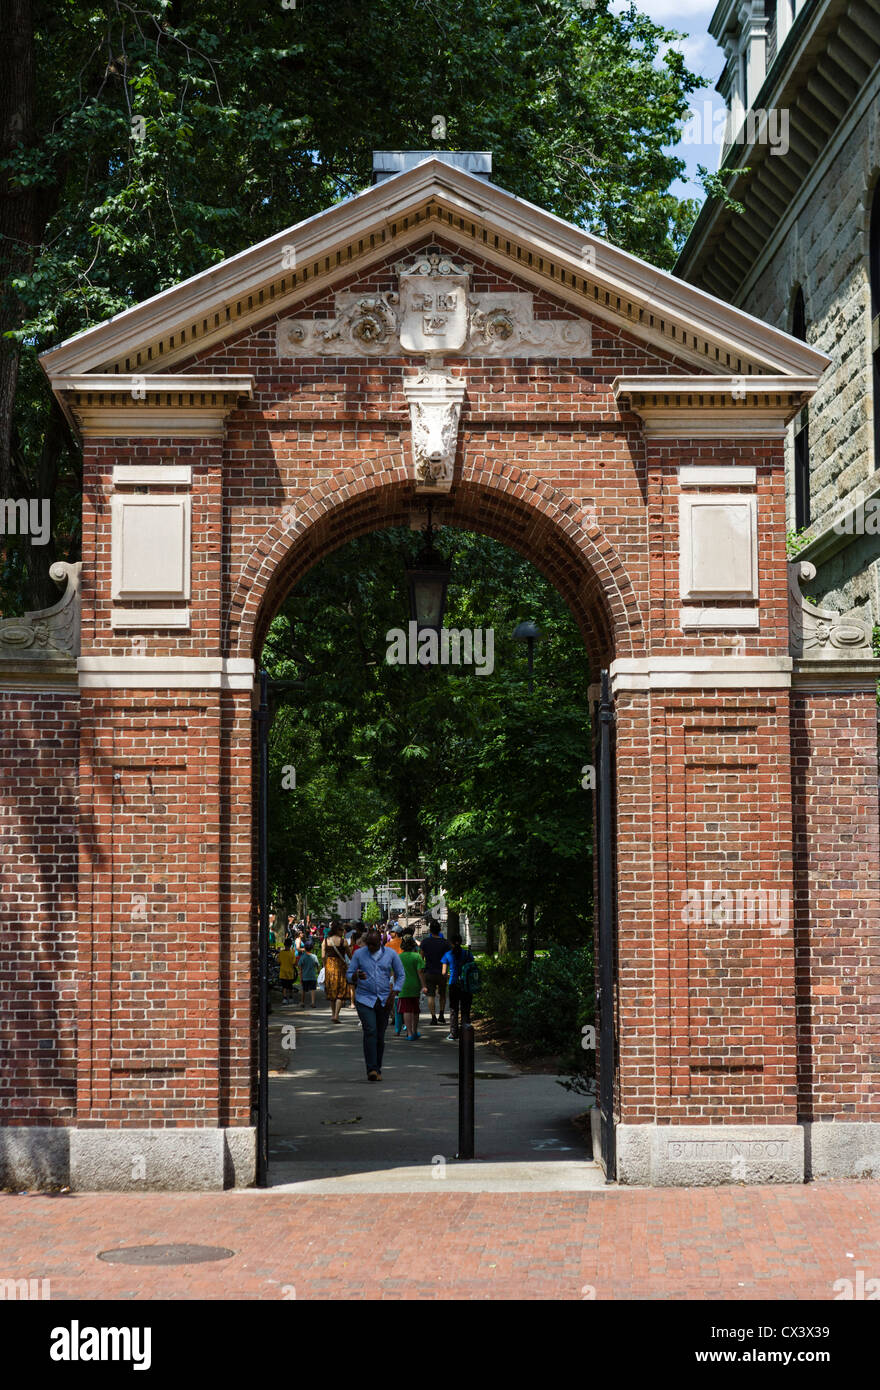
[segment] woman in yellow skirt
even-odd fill
[[[349,994],[349,985],[346,977],[349,955],[342,928],[334,923],[322,946],[322,956],[325,974],[324,987],[326,997],[331,1004],[331,1022],[340,1023],[339,1013]]]

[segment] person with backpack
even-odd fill
[[[458,1041],[460,1024],[469,1024],[473,997],[480,987],[479,971],[472,952],[463,946],[461,935],[456,933],[449,936],[450,948],[441,959],[442,972],[449,982],[450,1029],[446,1041]]]
[[[319,968],[318,958],[312,951],[312,943],[308,941],[303,943],[303,949],[298,957],[298,967],[300,976],[301,994],[301,1008],[305,1009],[307,1000],[311,1008],[315,1007],[316,1002],[317,980]]]

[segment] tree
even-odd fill
[[[385,875],[391,865],[419,862],[428,888],[444,886],[451,909],[465,909],[485,923],[491,913],[513,923],[528,898],[559,940],[583,941],[590,904],[590,802],[580,784],[580,769],[589,759],[588,658],[573,618],[557,591],[522,556],[483,536],[443,530],[438,543],[453,562],[446,626],[493,630],[495,657],[493,674],[479,677],[471,667],[390,666],[385,659],[388,632],[408,621],[403,564],[421,544],[418,536],[398,528],[352,543],[321,561],[294,591],[270,629],[263,658],[274,677],[299,680],[296,705],[277,718],[272,731],[272,768],[297,761],[297,791],[283,791],[273,770],[271,814],[278,864],[272,882],[298,892],[319,883],[328,899]],[[536,661],[536,691],[528,694],[523,652],[511,635],[517,620],[536,617],[544,634]]]
[[[78,554],[81,464],[78,447],[37,363],[38,352],[368,185],[373,147],[489,148],[498,184],[663,265],[670,265],[696,210],[667,191],[684,164],[668,153],[699,80],[688,73],[678,51],[664,47],[671,34],[631,8],[614,15],[605,0],[588,7],[577,0],[351,0],[298,0],[296,7],[246,0],[5,0],[0,30],[0,191],[0,494],[51,498],[53,533],[48,546],[7,543],[0,575],[0,605],[5,609],[55,601],[48,570],[53,560]]]

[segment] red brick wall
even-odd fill
[[[83,691],[81,806],[83,826],[80,910],[80,946],[84,969],[80,988],[79,1124],[147,1125],[216,1124],[221,1107],[222,1003],[229,1005],[229,966],[224,959],[220,907],[222,757],[220,695],[217,691],[128,692]]]
[[[0,1125],[49,1125],[71,1123],[75,1111],[77,960],[76,952],[78,708],[77,694],[44,692],[22,693],[0,693]]]
[[[254,947],[251,703],[247,695],[207,691],[88,690],[83,697],[79,1123],[112,1125],[247,1124],[251,1120],[254,1056]],[[447,360],[467,384],[454,492],[434,520],[490,534],[525,554],[558,586],[580,625],[596,673],[615,656],[715,654],[778,656],[788,651],[782,448],[727,439],[646,443],[637,417],[619,414],[611,386],[616,375],[684,369],[597,320],[593,356],[583,361]],[[791,772],[787,691],[624,691],[618,698],[619,1104],[624,1121],[792,1121],[796,1103],[794,944],[790,924],[682,922],[687,889],[792,891]],[[254,374],[256,397],[229,418],[226,440],[90,440],[85,452],[83,653],[258,657],[265,629],[291,585],[324,555],[358,535],[407,521],[413,503],[407,458],[410,423],[401,383],[414,365],[408,360],[278,360],[272,320],[191,361],[188,369]],[[145,644],[110,628],[110,506],[113,464],[166,460],[193,465],[192,630],[146,634]],[[761,629],[741,634],[679,631],[678,465],[752,463],[758,476]],[[478,265],[476,289],[531,288]],[[548,296],[534,295],[538,315],[570,316],[570,310]],[[360,286],[393,288],[392,259]],[[326,295],[295,313],[332,312]],[[864,880],[864,903],[877,891]]]
[[[795,694],[792,699],[792,759],[795,794],[794,820],[798,1046],[798,1108],[802,1120],[880,1119],[880,913],[878,907],[880,860],[877,808],[877,747],[876,702],[873,692],[860,693]]]

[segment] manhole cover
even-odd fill
[[[127,1265],[166,1266],[182,1264],[192,1264],[222,1260],[231,1257],[235,1254],[233,1250],[221,1247],[185,1244],[170,1244],[127,1247],[100,1252],[98,1258],[106,1262]]]
[[[363,1118],[359,1115],[351,1118],[332,1120],[326,1120],[322,1121],[322,1124],[332,1126],[353,1124],[358,1122]]]

